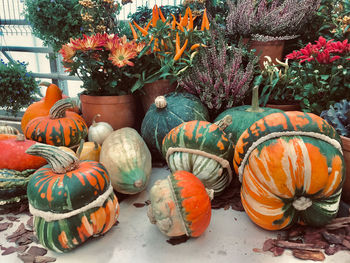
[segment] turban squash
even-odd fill
[[[211,207],[210,198],[211,192],[208,193],[204,186],[198,178],[189,172],[183,171],[176,171],[165,179],[156,181],[150,191],[150,196],[151,204],[148,208],[148,216],[151,223],[156,224],[161,232],[170,237],[186,235],[192,237],[198,237],[206,230],[210,223],[211,215]]]
[[[215,190],[215,195],[220,194],[230,183],[232,179],[232,171],[230,167],[230,162],[232,161],[233,149],[232,143],[227,137],[224,131],[225,127],[231,122],[229,116],[220,123],[215,124],[205,121],[191,121],[183,123],[173,129],[164,137],[162,147],[163,154],[172,172],[179,170],[184,170],[192,173],[200,179],[206,188]]]
[[[233,163],[242,183],[241,190],[242,203],[247,213],[253,222],[266,229],[273,230],[283,229],[295,223],[307,224],[313,226],[321,226],[327,223],[336,216],[338,210],[344,178],[344,161],[341,150],[340,139],[334,128],[321,118],[313,114],[298,112],[272,113],[254,123],[242,134],[237,143],[235,150]]]
[[[34,215],[34,226],[35,232],[41,244],[49,249],[59,252],[65,252],[73,249],[81,244],[91,237],[100,235],[106,233],[115,223],[119,214],[119,207],[117,198],[113,191],[107,171],[103,165],[94,161],[79,161],[77,157],[69,153],[54,146],[37,143],[27,150],[28,154],[36,155],[45,157],[49,164],[36,171],[31,177],[28,184],[27,191],[30,212]]]
[[[57,101],[52,108],[51,108],[49,116],[38,117],[31,120],[26,126],[24,133],[26,138],[43,143],[51,145],[73,147],[79,145],[80,141],[86,137],[88,133],[88,128],[83,118],[76,113],[68,110],[74,107],[73,99],[67,98]]]

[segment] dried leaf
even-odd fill
[[[33,263],[35,262],[35,258],[34,256],[27,253],[23,253],[25,254],[19,254],[17,255],[19,259],[20,258],[24,263]]]
[[[348,240],[344,239],[342,242],[342,245],[346,247],[346,248],[350,250],[350,242]]]
[[[28,249],[28,245],[23,245],[25,246],[20,246],[17,248],[17,252],[19,253],[23,253]]]
[[[7,255],[11,254],[15,252],[17,252],[17,248],[12,246],[7,248],[6,248],[2,254],[0,255]]]
[[[315,251],[303,250],[293,249],[293,253],[292,253],[294,257],[305,260],[308,260],[321,261],[325,260],[325,256],[323,252],[319,251]]]
[[[263,252],[263,250],[258,248],[253,248],[253,250],[252,248],[253,252],[259,253]]]
[[[270,251],[274,253],[272,254],[276,257],[277,256],[281,256],[284,252],[285,249],[280,247],[273,247]]]
[[[0,231],[3,231],[8,229],[8,228],[13,226],[13,223],[10,223],[6,222],[4,223],[0,223]]]
[[[24,234],[15,241],[16,244],[20,246],[23,245],[27,245],[33,242],[32,238],[33,234],[32,232],[27,232]]]
[[[14,222],[19,222],[19,217],[13,216],[7,216],[6,218],[11,221]]]
[[[29,254],[36,256],[43,256],[47,254],[47,249],[40,247],[35,246],[31,246],[27,252]]]
[[[146,206],[146,204],[144,203],[133,203],[133,204],[136,208],[140,208]]]
[[[315,245],[313,244],[303,243],[299,243],[287,241],[281,240],[276,240],[275,242],[276,246],[285,248],[294,249],[304,250],[315,251],[319,251],[319,248],[315,248]]]
[[[337,252],[341,250],[341,247],[338,245],[332,245],[328,246],[325,250],[325,254],[328,255],[333,255]]]
[[[325,240],[329,243],[332,244],[342,244],[343,240],[344,240],[344,236],[340,236],[330,233],[326,231],[325,231],[321,233],[323,234],[322,235]]]
[[[190,237],[186,235],[181,235],[183,236],[175,237],[171,237],[170,239],[166,240],[166,241],[172,245],[177,245],[183,243],[185,243]]]
[[[274,246],[275,248],[275,240],[271,239],[267,239],[264,243],[263,247],[263,251],[270,251]]]
[[[55,262],[56,260],[56,258],[44,256],[36,256],[35,259],[35,263],[42,263]]]
[[[0,215],[0,220],[1,222],[4,218],[5,217],[1,217]]]
[[[33,221],[33,216],[31,216],[26,223],[27,226],[32,230],[34,226],[34,221],[33,223],[34,219]]]

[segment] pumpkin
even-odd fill
[[[336,216],[338,210],[344,176],[344,161],[341,150],[340,139],[334,128],[321,118],[313,114],[298,112],[283,112],[268,115],[253,124],[242,134],[237,143],[234,155],[234,166],[242,182],[241,191],[241,197],[243,206],[251,220],[263,228],[271,230],[277,230],[285,228],[295,223],[305,224],[318,227],[326,224]]]
[[[209,120],[209,116],[208,111],[198,97],[188,93],[171,93],[164,96],[160,96],[156,98],[154,104],[151,105],[146,114],[142,122],[141,129],[141,134],[151,152],[157,156],[161,153],[162,147],[162,141],[165,136],[170,130],[184,122],[195,120],[201,120],[205,121]]]
[[[16,135],[20,133],[18,129],[12,126],[5,125],[1,125],[0,128],[0,134],[12,134]]]
[[[52,106],[58,101],[62,99],[62,92],[57,85],[45,82],[43,82],[39,84],[39,85],[47,87],[45,96],[41,101],[35,102],[28,107],[25,112],[21,120],[21,125],[22,131],[25,131],[26,125],[33,119],[37,117],[45,116],[49,115],[49,112]]]
[[[17,138],[17,135],[13,134],[0,134],[0,142],[2,140],[13,139]]]
[[[78,145],[81,139],[83,139],[87,136],[88,130],[87,126],[83,118],[79,115],[71,111],[67,111],[67,109],[74,107],[73,101],[69,98],[63,99],[55,103],[55,104],[50,111],[49,116],[38,117],[30,121],[27,125],[24,133],[26,138],[43,143],[51,145],[72,147]]]
[[[147,213],[151,223],[156,224],[161,232],[170,237],[186,235],[192,237],[198,237],[206,230],[210,223],[211,215],[211,207],[210,198],[204,186],[198,178],[192,174],[186,171],[176,171],[165,179],[156,181],[149,192],[151,202]]]
[[[142,138],[135,129],[126,127],[112,132],[102,144],[100,155],[100,162],[105,166],[109,173],[113,187],[118,192],[126,194],[135,194],[144,190],[148,183],[152,170],[151,154]]]
[[[101,116],[102,115],[98,114],[93,117],[92,124],[89,128],[88,136],[88,140],[91,142],[95,142],[100,145],[102,145],[103,141],[107,138],[109,134],[113,132],[113,130],[114,130],[112,126],[106,122],[95,122],[96,118]]]
[[[29,209],[34,217],[34,227],[36,235],[40,243],[47,248],[59,252],[65,252],[73,249],[86,241],[90,237],[105,234],[115,223],[119,214],[119,207],[117,198],[113,191],[107,171],[103,165],[94,161],[79,161],[77,157],[54,146],[38,143],[28,148],[27,153],[40,156],[46,158],[49,164],[36,171],[31,177],[28,184],[27,191],[29,203]]]
[[[0,160],[0,169],[7,169],[19,171],[24,171],[28,169],[37,169],[46,164],[46,160],[42,157],[32,156],[24,152],[30,147],[37,142],[25,139],[23,134],[18,134],[15,138],[11,138],[3,140],[0,140],[0,147],[1,151]]]
[[[231,136],[230,137],[235,146],[241,134],[248,128],[256,121],[260,119],[269,114],[277,112],[283,112],[279,109],[267,108],[263,108],[259,107],[258,86],[253,88],[252,99],[252,105],[246,105],[230,108],[226,110],[217,116],[214,121],[215,122],[222,120],[225,116],[230,115],[232,118],[232,123],[224,131]]]
[[[95,142],[86,142],[82,139],[80,144],[77,150],[76,155],[80,160],[88,160],[99,161],[99,157],[101,149],[101,146],[94,141]]]
[[[232,161],[233,149],[232,143],[227,137],[224,130],[230,122],[230,115],[219,123],[212,123],[205,121],[192,121],[183,123],[171,130],[164,138],[162,147],[163,153],[168,165],[172,172],[179,170],[184,170],[192,173],[198,177],[207,188],[215,190],[215,195],[219,195],[230,183],[232,179],[232,171],[230,167],[230,162]]]

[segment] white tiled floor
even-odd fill
[[[270,252],[258,253],[254,252],[252,248],[262,248],[264,241],[270,237],[275,237],[277,233],[265,231],[259,228],[252,223],[244,212],[239,212],[232,210],[213,210],[210,225],[204,234],[198,238],[193,238],[184,243],[174,246],[165,242],[168,238],[161,233],[155,225],[150,224],[146,212],[148,207],[137,208],[132,204],[148,200],[148,194],[146,190],[142,193],[121,201],[119,224],[111,229],[106,235],[89,241],[71,252],[64,254],[49,252],[47,256],[57,257],[57,263],[75,263],[79,262],[88,263],[137,263],[149,262],[156,263],[160,262],[171,263],[190,263],[194,262],[205,263],[237,262],[254,263],[276,263],[313,262],[295,259],[289,251],[285,251],[283,256],[274,258]],[[326,258],[325,263],[350,263],[350,252],[339,252],[334,255]],[[152,186],[155,180],[166,177],[169,171],[159,168],[154,168],[148,189]],[[7,256],[0,256],[0,263],[21,263],[15,253]],[[0,232],[0,245],[9,246],[5,241],[6,235]],[[26,221],[28,216],[23,215],[21,220]],[[14,225],[12,232],[16,229]]]

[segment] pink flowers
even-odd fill
[[[321,36],[316,42],[316,44],[309,43],[303,48],[298,51],[294,51],[286,56],[287,59],[294,60],[300,60],[299,63],[302,63],[306,61],[310,62],[315,60],[321,64],[329,64],[341,58],[341,56],[345,56],[349,55],[350,51],[350,46],[347,39],[342,42],[338,41],[339,42],[333,42],[333,39],[328,41]]]

